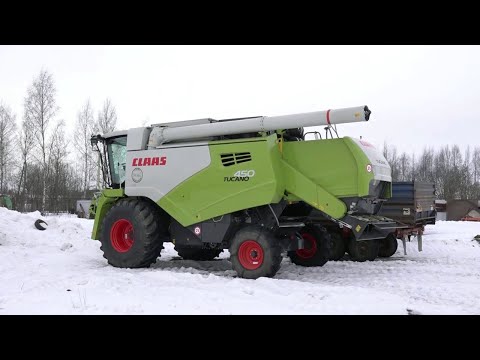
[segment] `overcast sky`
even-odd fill
[[[149,124],[209,117],[217,119],[261,115],[281,115],[363,105],[368,105],[373,113],[368,123],[338,125],[340,136],[364,137],[380,148],[385,140],[402,151],[419,153],[425,146],[439,146],[445,144],[479,146],[480,74],[480,46],[256,46],[0,46],[0,101],[12,109],[20,122],[23,111],[23,101],[28,87],[43,67],[52,73],[57,90],[58,118],[64,119],[71,134],[79,110],[87,99],[91,100],[96,114],[108,96],[117,108],[119,130]]]

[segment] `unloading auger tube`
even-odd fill
[[[354,107],[288,115],[267,117],[260,117],[220,121],[203,124],[173,127],[168,127],[168,124],[154,127],[150,136],[149,147],[154,147],[166,143],[178,140],[201,138],[214,136],[229,135],[258,132],[313,126],[317,126],[346,123],[368,121],[371,113],[367,106]]]

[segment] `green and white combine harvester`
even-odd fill
[[[92,239],[101,240],[101,249],[109,264],[118,267],[131,268],[148,267],[157,260],[165,242],[172,242],[181,258],[196,260],[212,260],[225,249],[229,250],[233,269],[243,278],[273,277],[280,268],[283,252],[287,253],[293,263],[303,266],[323,266],[339,244],[347,244],[347,250],[353,259],[359,261],[372,260],[378,255],[379,247],[392,240],[388,235],[400,226],[393,220],[376,215],[383,201],[391,197],[391,169],[383,155],[367,142],[349,137],[305,140],[303,127],[322,125],[336,133],[335,124],[368,121],[371,113],[367,106],[356,107],[282,116],[241,118],[221,120],[205,119],[160,124],[92,136],[92,146],[100,152],[105,188],[97,201]]]

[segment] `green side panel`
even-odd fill
[[[319,140],[292,142],[285,142],[283,145],[283,160],[314,183],[318,185],[324,190],[335,197],[369,196],[369,186],[370,180],[374,178],[372,173],[367,172],[366,168],[369,161],[367,157],[359,147],[358,147],[349,137],[337,139]]]
[[[94,226],[92,233],[92,239],[99,240],[100,234],[100,225],[102,222],[104,217],[108,211],[116,201],[120,198],[124,197],[124,189],[106,189],[102,191],[102,195],[98,198],[97,203],[97,208],[95,214]]]
[[[286,162],[283,160],[283,173],[285,181],[286,190],[316,208],[335,218],[341,218],[346,214],[347,210],[345,203],[340,200],[328,192],[323,188],[305,176]]]
[[[276,134],[262,138],[216,141],[209,144],[211,163],[208,167],[178,185],[158,202],[161,207],[184,226],[186,226],[231,212],[272,203],[278,203],[282,198],[285,185],[281,174],[282,168]],[[228,162],[222,163],[222,156],[229,158],[231,154],[236,160],[241,159],[245,160],[245,154],[236,156],[242,153],[249,153],[251,159],[244,162],[235,162],[227,167]],[[234,176],[243,173],[248,174],[247,176]]]

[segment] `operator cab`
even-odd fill
[[[107,188],[125,188],[127,142],[127,131],[115,131],[104,135],[94,135],[91,139],[93,150],[99,152],[104,183]],[[104,146],[99,146],[100,142]]]
[[[117,188],[125,186],[126,160],[126,150],[127,136],[120,136],[122,137],[111,138],[106,141],[107,147],[108,160],[111,177],[111,182],[112,188]]]

